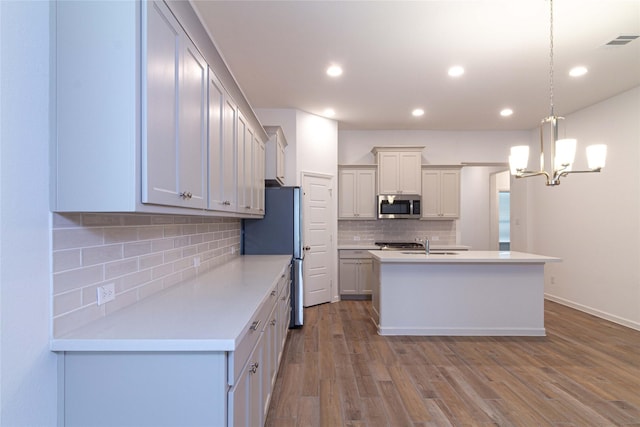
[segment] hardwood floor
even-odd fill
[[[309,426],[580,426],[640,425],[640,332],[617,325],[549,301],[545,302],[546,337],[386,337],[378,336],[370,319],[370,301],[344,301],[305,309],[305,327],[292,331],[286,346],[266,422],[268,427]]]

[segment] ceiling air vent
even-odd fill
[[[607,45],[605,46],[620,46],[625,45],[636,39],[640,37],[639,35],[621,35],[605,44]]]

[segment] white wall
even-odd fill
[[[1,96],[0,139],[0,329],[0,426],[47,426],[56,424],[56,356],[49,351],[50,287],[50,236],[48,143],[49,139],[49,2],[14,2],[0,1],[0,92]]]
[[[285,150],[286,168],[286,186],[302,186],[302,172],[309,172],[333,176],[332,187],[332,217],[330,224],[334,247],[329,253],[336,253],[331,266],[332,275],[332,296],[334,301],[339,300],[337,285],[337,202],[337,191],[338,137],[337,122],[298,110],[290,109],[256,109],[256,113],[263,125],[278,125],[282,127],[288,144]]]
[[[549,265],[547,269],[545,291],[549,297],[605,318],[640,329],[640,182],[640,86],[620,95],[577,112],[566,117],[567,135],[578,138],[578,150],[574,169],[586,169],[585,146],[594,143],[606,143],[608,147],[607,165],[601,174],[571,175],[563,179],[560,187],[546,187],[542,176],[513,182],[512,195],[519,192],[519,214],[526,210],[526,231],[519,245],[529,251],[562,258],[564,262]],[[532,153],[537,153],[535,142],[531,146]],[[532,133],[532,141],[538,136]]]

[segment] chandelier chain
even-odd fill
[[[554,116],[554,89],[553,85],[554,63],[553,59],[554,49],[554,29],[553,4],[553,0],[550,0],[550,55],[549,59],[550,63],[549,79],[549,90],[550,98],[551,116]]]

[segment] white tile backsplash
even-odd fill
[[[199,217],[166,215],[76,213],[70,214],[57,214],[53,215],[52,241],[53,281],[53,334],[57,337],[97,319],[141,300],[155,293],[226,262],[239,255],[241,220],[230,218]],[[96,288],[108,283],[115,283],[116,299],[101,306],[97,306]],[[194,268],[194,259],[197,255],[200,259],[200,265]]]
[[[395,241],[412,242],[416,237],[421,238],[427,237],[436,245],[453,245],[457,243],[456,229],[457,221],[433,221],[405,219],[393,220],[385,220],[359,221],[338,220],[338,245],[359,244],[372,244],[377,241]]]

